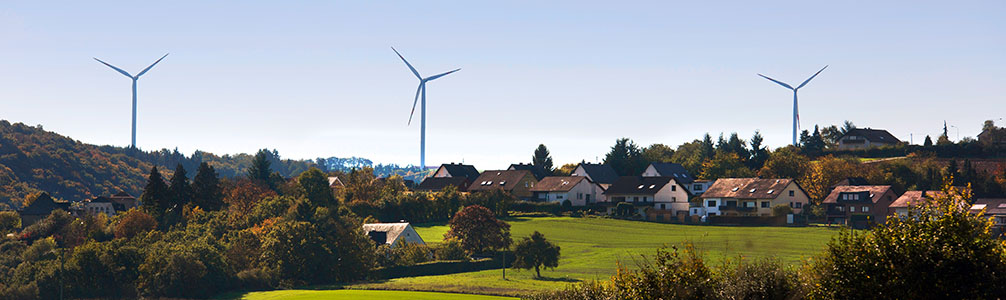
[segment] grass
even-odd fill
[[[437,300],[441,299],[448,300],[492,300],[515,299],[505,297],[461,294],[428,292],[396,291],[358,290],[282,290],[278,291],[260,292],[251,293],[244,295],[241,299],[258,300],[266,300],[281,299],[285,300],[294,299],[339,299],[394,300]]]
[[[562,247],[559,267],[554,270],[542,270],[542,279],[535,279],[533,270],[507,270],[507,279],[503,281],[500,269],[447,275],[400,278],[377,282],[354,284],[346,287],[354,289],[409,290],[440,291],[476,294],[518,295],[530,292],[562,288],[573,282],[607,279],[615,273],[619,264],[629,267],[635,266],[643,255],[652,255],[657,247],[679,245],[690,241],[714,265],[726,258],[754,258],[773,257],[792,265],[799,264],[803,259],[821,252],[838,230],[824,227],[738,227],[681,225],[594,218],[542,217],[538,218],[515,218],[507,221],[512,225],[511,234],[515,240],[528,236],[536,230],[542,232],[546,238]],[[418,232],[430,246],[438,244],[448,228],[443,224],[426,224],[415,226]]]

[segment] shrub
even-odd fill
[[[773,216],[783,216],[794,213],[793,212],[793,210],[786,204],[779,204],[772,207]]]
[[[409,266],[429,261],[432,255],[429,247],[423,244],[403,242],[393,249],[393,255],[395,255],[398,265]]]
[[[0,211],[0,235],[4,235],[8,233],[14,232],[21,228],[21,222],[20,217],[17,212],[13,211]]]
[[[750,262],[740,259],[736,265],[725,263],[718,271],[718,295],[720,299],[777,299],[781,300],[798,298],[799,281],[797,279],[797,274],[794,270],[787,268],[779,261],[775,259],[763,259]]]
[[[446,239],[435,249],[435,253],[436,259],[441,260],[467,260],[469,259],[461,245],[460,240],[452,238],[450,239]]]

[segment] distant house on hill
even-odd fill
[[[900,140],[887,131],[882,129],[860,128],[856,128],[848,131],[838,139],[838,149],[843,150],[847,150],[864,149],[874,147],[894,145],[901,143]]]
[[[100,196],[95,198],[84,201],[81,208],[84,213],[92,215],[101,214],[111,217],[120,212],[128,210],[125,206],[119,203],[115,203],[108,197]]]
[[[609,165],[601,164],[581,163],[571,172],[570,176],[582,176],[586,177],[592,181],[602,185],[605,189],[609,185],[614,183],[619,177],[618,173]]]
[[[329,183],[329,187],[334,191],[339,189],[345,187],[345,185],[339,177],[335,176],[330,176],[327,178]]]
[[[21,218],[22,228],[28,227],[29,226],[48,216],[53,211],[58,209],[69,212],[70,208],[70,202],[57,202],[46,193],[41,193],[31,204],[23,208],[19,213]]]
[[[406,222],[398,223],[381,223],[363,224],[363,231],[375,242],[376,246],[385,245],[394,248],[404,243],[412,243],[425,245],[424,241],[410,224]]]
[[[650,219],[669,221],[671,217],[681,214],[687,214],[689,207],[689,195],[686,187],[672,177],[622,176],[605,190],[604,194],[609,204],[614,206],[621,202],[632,203],[636,208],[638,213]]]
[[[530,164],[518,163],[520,164],[511,164],[507,170],[527,170],[531,172],[535,176],[537,180],[541,180],[547,176],[552,175],[549,172],[538,166]]]
[[[787,205],[797,214],[801,213],[803,208],[809,201],[809,195],[792,179],[731,178],[722,178],[715,181],[709,189],[701,196],[702,202],[702,209],[698,211],[704,215],[762,216],[772,216],[774,206],[782,204]]]
[[[845,224],[854,228],[867,228],[875,224],[881,224],[885,222],[889,213],[890,205],[899,197],[890,185],[869,185],[853,186],[836,186],[822,202],[826,208],[826,219],[829,224]]]
[[[139,206],[139,202],[137,198],[123,191],[119,192],[109,197],[109,200],[114,204],[122,205],[126,210],[137,207]]]
[[[531,191],[534,195],[533,199],[537,201],[561,203],[568,202],[573,206],[582,206],[589,205],[604,201],[603,188],[599,185],[582,176],[550,176],[545,177],[534,186]]]
[[[467,177],[427,177],[413,190],[421,192],[438,192],[449,186],[453,186],[460,192],[466,192],[471,182]]]
[[[481,175],[473,165],[467,165],[456,163],[451,163],[449,164],[443,164],[434,172],[432,177],[463,177],[467,178],[472,181]]]
[[[889,212],[892,216],[903,217],[907,216],[911,207],[926,203],[935,197],[943,196],[943,191],[907,191],[889,205]]]
[[[536,185],[537,181],[531,172],[526,170],[489,170],[481,173],[468,187],[468,192],[486,191],[496,189],[501,189],[521,199],[531,199],[533,195],[531,189]]]
[[[992,218],[993,223],[992,230],[997,236],[1001,236],[1006,230],[1006,199],[1002,198],[980,198],[970,207],[970,212],[976,214],[981,213],[984,208],[983,216]]]

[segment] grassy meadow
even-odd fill
[[[798,265],[803,259],[821,252],[829,240],[837,233],[838,229],[823,227],[741,227],[682,225],[595,218],[541,217],[537,218],[515,218],[507,220],[511,225],[511,233],[515,241],[529,235],[536,230],[542,232],[546,238],[562,247],[559,267],[553,270],[542,270],[542,279],[535,279],[533,270],[507,270],[507,279],[503,281],[500,269],[447,275],[400,278],[377,282],[354,284],[345,287],[352,289],[412,290],[501,295],[518,295],[529,292],[561,288],[573,282],[607,279],[616,272],[618,264],[633,268],[643,255],[651,255],[661,246],[678,246],[690,241],[714,266],[725,259],[774,257],[787,264]],[[433,246],[440,242],[448,228],[445,224],[419,224],[414,227],[427,243]]]
[[[484,300],[503,300],[515,298],[492,296],[459,294],[447,293],[425,292],[399,291],[357,290],[278,290],[280,291],[258,292],[250,293],[243,296],[242,299],[257,300],[277,300],[281,299],[285,300],[308,299],[329,299],[350,300],[354,299],[375,300]]]

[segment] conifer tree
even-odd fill
[[[177,164],[175,171],[171,179],[169,188],[172,200],[168,209],[178,210],[191,201],[192,193],[190,185],[187,176],[187,172],[181,164]]]
[[[271,188],[273,187],[272,183],[272,175],[271,164],[268,159],[268,151],[265,149],[261,149],[256,154],[253,159],[251,166],[247,169],[247,177],[251,180],[259,184],[267,185]]]
[[[159,172],[156,166],[153,166],[148,177],[148,182],[140,199],[144,209],[149,214],[158,219],[162,219],[166,208],[168,207],[170,200],[170,193],[167,185],[166,185],[162,176]]]
[[[218,176],[214,168],[204,161],[199,166],[191,186],[193,194],[192,201],[198,206],[204,210],[211,211],[215,211],[221,209],[223,205],[222,197],[222,193]]]
[[[540,144],[536,149],[532,158],[532,165],[539,167],[545,171],[550,174],[553,172],[553,162],[548,149],[544,144]]]

